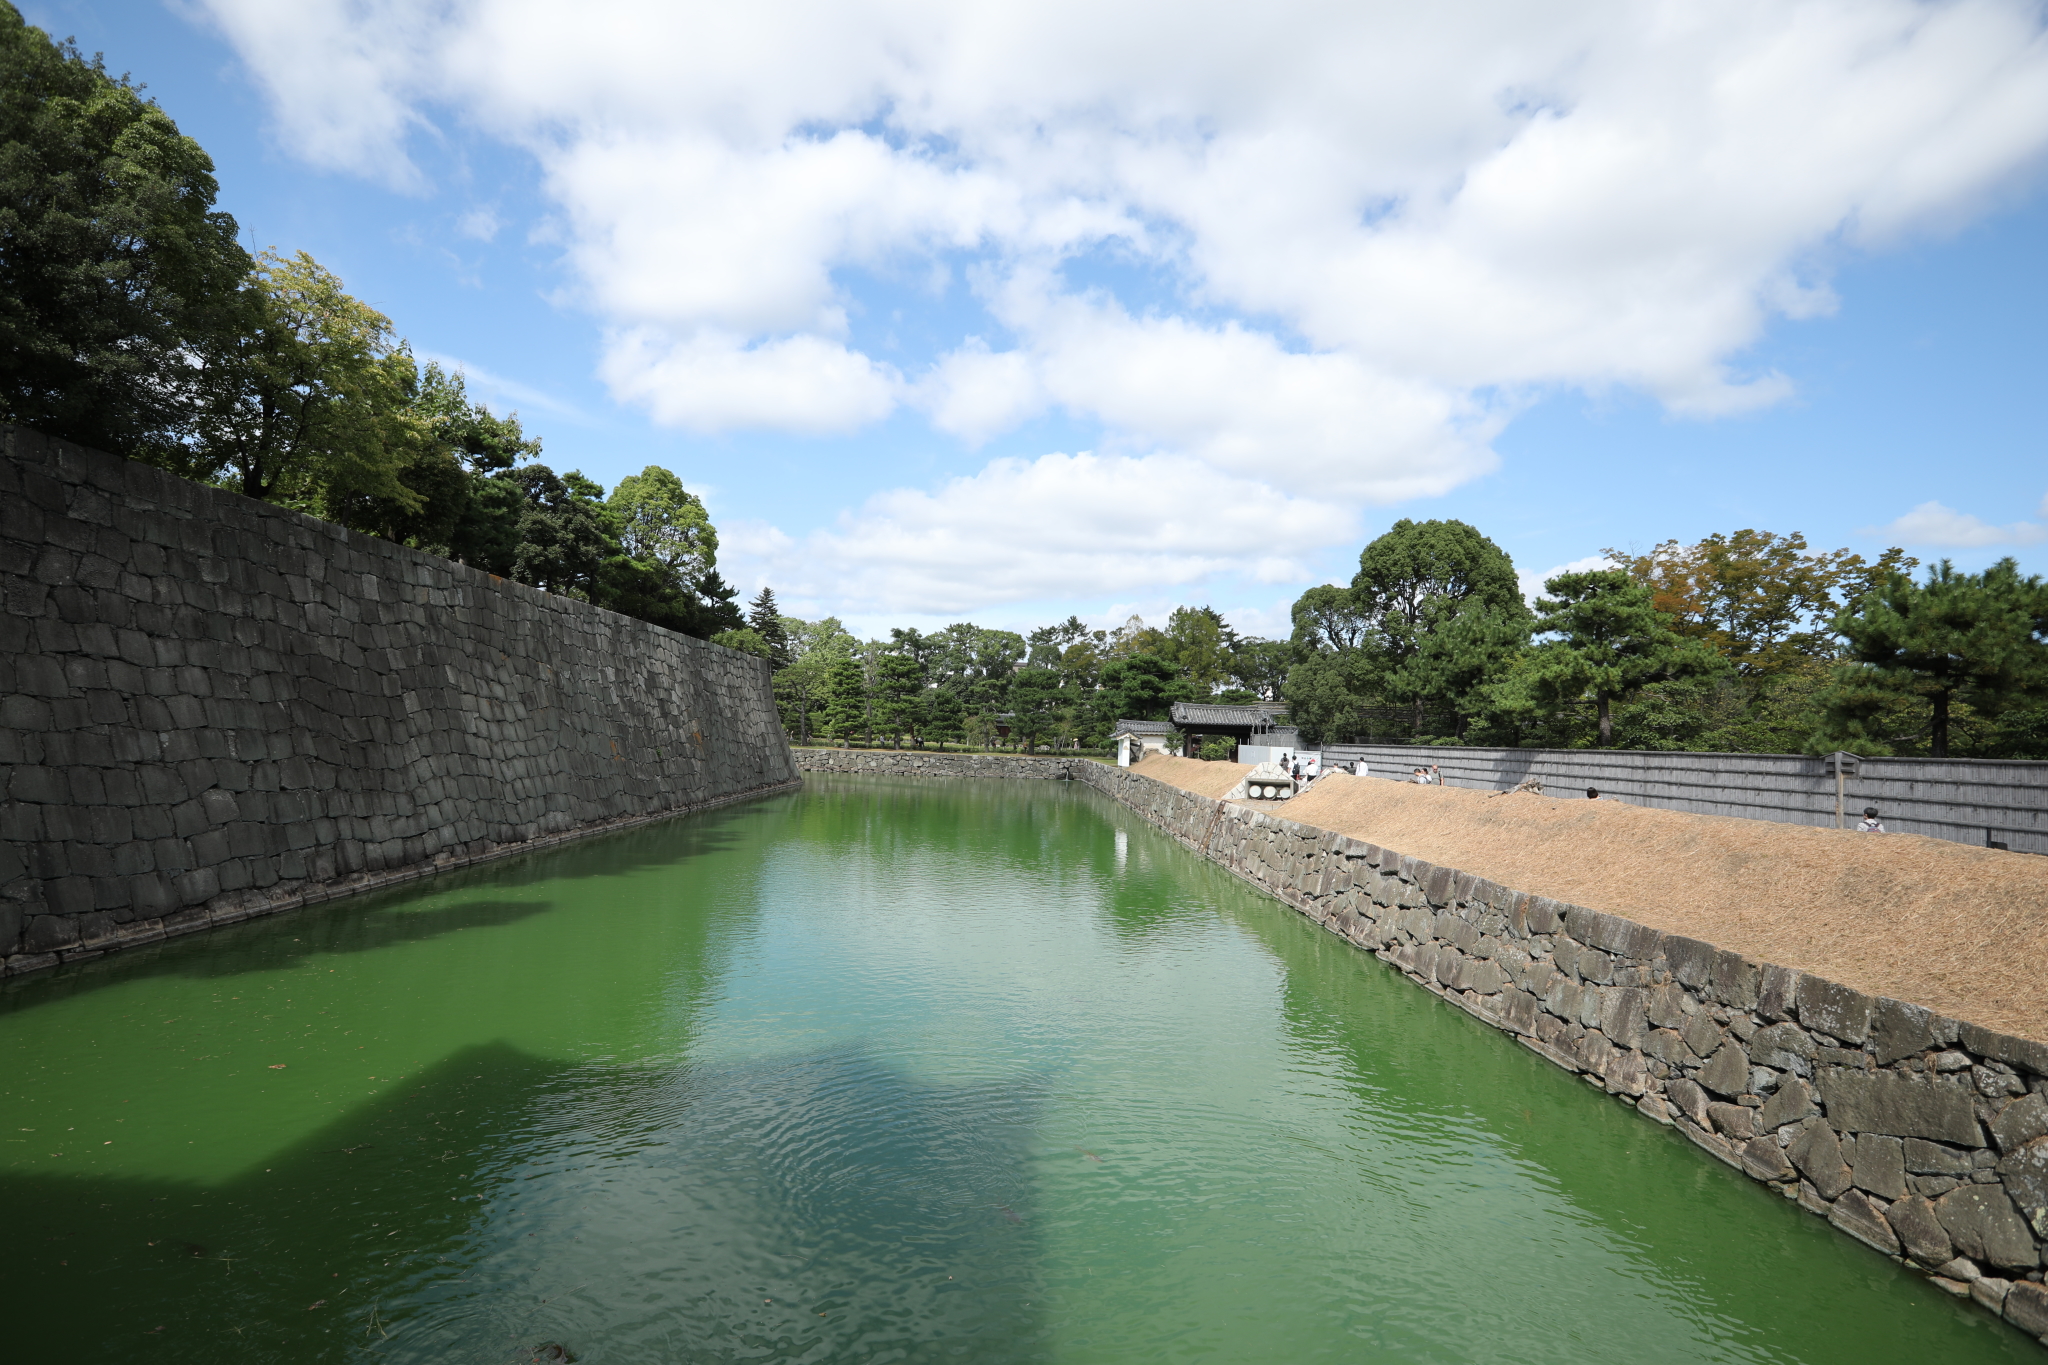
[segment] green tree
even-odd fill
[[[719,645],[766,660],[772,660],[772,651],[769,642],[757,631],[748,627],[738,629],[721,631],[711,637],[711,643]]]
[[[198,400],[188,356],[218,349],[216,337],[236,331],[239,294],[250,265],[231,216],[213,209],[217,186],[209,156],[129,80],[108,76],[102,63],[26,24],[16,7],[0,1],[0,418],[56,437],[178,469]]]
[[[1440,601],[1431,608],[1412,654],[1384,675],[1383,688],[1389,699],[1418,705],[1433,701],[1449,704],[1455,716],[1455,734],[1463,739],[1469,719],[1495,709],[1492,685],[1507,675],[1527,646],[1534,621],[1519,597],[1507,605],[1477,597],[1457,602]]]
[[[700,498],[688,492],[677,475],[664,467],[649,465],[638,475],[627,476],[613,491],[606,504],[618,520],[620,544],[629,555],[656,564],[681,584],[696,585],[716,568],[718,535]],[[758,631],[759,623],[749,622]]]
[[[1957,573],[1947,559],[1932,568],[1921,585],[1900,572],[1836,617],[1834,627],[1845,639],[1848,659],[1826,697],[1814,747],[1885,754],[1902,735],[1888,734],[1880,723],[1888,712],[1910,707],[1936,758],[1948,757],[1953,707],[1962,702],[1978,714],[1994,716],[2018,703],[2048,699],[2048,588],[2038,576],[2021,576],[2015,561],[2007,557],[1980,574]]]
[[[966,711],[959,693],[952,688],[940,687],[932,691],[929,696],[926,732],[943,747],[946,741],[960,741],[964,739]]]
[[[771,661],[777,669],[786,668],[790,662],[789,643],[772,589],[764,585],[750,604],[747,614],[748,627],[757,632],[769,645]]]
[[[1613,744],[1613,704],[1656,681],[1709,675],[1726,667],[1725,661],[1695,640],[1686,640],[1670,628],[1668,617],[1655,608],[1651,590],[1615,569],[1557,575],[1544,585],[1551,596],[1539,600],[1537,631],[1554,638],[1532,650],[1516,680],[1534,704],[1555,708],[1572,705],[1589,698],[1596,708],[1599,745]]]
[[[1299,657],[1299,650],[1290,642],[1246,637],[1238,641],[1229,654],[1229,679],[1259,700],[1277,702],[1281,700],[1288,672]]]
[[[1845,606],[1918,563],[1897,547],[1886,550],[1874,564],[1845,549],[1810,553],[1804,535],[1744,529],[1731,534],[1715,533],[1690,546],[1667,540],[1645,555],[1625,555],[1611,548],[1604,553],[1635,580],[1653,589],[1655,606],[1672,618],[1672,629],[1724,654],[1744,678],[1778,674],[1814,658],[1834,660],[1837,647],[1832,618]]]
[[[830,699],[830,680],[832,667],[848,656],[856,642],[836,618],[828,617],[813,623],[795,618],[783,617],[779,619],[790,663],[775,675],[774,686],[787,731],[797,736],[797,743],[809,744],[813,730],[813,716],[822,720]]]
[[[866,672],[861,660],[851,649],[832,662],[829,673],[825,723],[832,737],[844,743],[864,734],[872,741],[870,725]]]
[[[1351,588],[1326,584],[1310,588],[1292,605],[1293,633],[1290,645],[1295,658],[1281,690],[1291,718],[1311,745],[1346,740],[1357,733],[1364,708],[1380,697],[1380,663],[1373,630],[1373,619],[1361,606]]]
[[[1155,655],[1140,654],[1110,660],[1102,668],[1100,700],[1102,719],[1110,726],[1120,720],[1166,720],[1173,702],[1196,700],[1196,685],[1171,664]]]
[[[1170,614],[1164,637],[1154,652],[1175,665],[1196,685],[1199,695],[1205,697],[1213,693],[1230,674],[1230,652],[1236,638],[1221,613],[1208,606],[1177,608]]]
[[[898,643],[879,657],[875,706],[876,718],[884,733],[895,739],[908,732],[917,747],[922,747],[922,731],[926,717],[926,671],[914,648],[906,648],[899,639]]]
[[[477,537],[494,513],[503,523],[495,528],[504,543],[492,558],[507,572],[516,550],[517,495],[509,488],[494,502],[481,481],[539,453],[540,441],[525,437],[516,414],[501,418],[468,397],[464,377],[431,362],[412,375],[398,365],[396,374],[407,401],[391,414],[387,442],[405,453],[396,479],[413,497],[403,500],[366,494],[324,490],[321,500],[328,515],[354,529],[472,563],[461,551],[478,554]]]
[[[1052,730],[1061,702],[1059,673],[1051,667],[1031,665],[1017,670],[1010,680],[1009,697],[1015,731],[1029,752],[1035,750],[1037,743]]]
[[[701,603],[700,617],[706,634],[720,630],[742,628],[746,623],[741,609],[737,603],[738,593],[721,576],[715,568],[709,568],[693,585]]]
[[[421,496],[405,486],[400,475],[414,460],[419,431],[405,419],[415,388],[415,365],[384,315],[348,295],[341,281],[302,251],[289,257],[263,252],[242,294],[241,328],[215,337],[199,353],[200,395],[189,473],[226,481],[245,496],[284,503],[328,517],[353,498],[385,499],[410,512],[420,506]]]
[[[1510,556],[1469,524],[1453,520],[1417,522],[1403,518],[1361,551],[1359,571],[1352,580],[1350,614],[1370,622],[1370,653],[1381,676],[1399,679],[1393,686],[1413,707],[1413,727],[1418,734],[1424,729],[1428,695],[1421,686],[1435,674],[1429,668],[1403,675],[1400,670],[1419,653],[1428,631],[1472,603],[1504,623],[1522,606],[1519,584]]]

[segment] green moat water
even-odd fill
[[[1177,847],[1099,795],[1067,784],[812,777],[807,790],[12,983],[0,992],[0,1182],[10,1354],[33,1361],[517,1362],[559,1342],[584,1362],[2038,1361],[2036,1345],[1860,1247]]]

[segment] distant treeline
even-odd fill
[[[1871,562],[1846,550],[1812,552],[1802,536],[1747,530],[1635,554],[1607,551],[1612,568],[1553,576],[1532,608],[1507,553],[1462,521],[1402,521],[1363,549],[1352,583],[1312,588],[1295,603],[1289,641],[1241,636],[1210,606],[1178,608],[1160,630],[1135,617],[1115,631],[1090,630],[1075,618],[1022,635],[961,623],[933,633],[892,629],[888,639],[857,640],[835,618],[813,623],[777,615],[765,590],[745,631],[718,637],[774,661],[786,728],[799,739],[993,744],[1002,728],[1026,747],[1053,741],[1099,748],[1118,719],[1165,720],[1173,700],[1281,703],[1309,743],[1368,741],[1554,747],[1613,745],[1643,749],[2048,758],[2048,587],[2007,559],[1976,575],[1940,563],[1914,581],[1915,560],[1892,548]]]

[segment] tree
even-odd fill
[[[784,616],[780,620],[790,664],[775,675],[774,688],[783,710],[785,729],[794,732],[802,745],[811,741],[813,715],[821,716],[829,703],[831,669],[849,655],[856,642],[836,618],[827,617],[815,623]]]
[[[941,687],[934,690],[929,697],[926,732],[943,746],[947,740],[958,741],[964,739],[965,708],[959,694],[953,689]]]
[[[531,465],[505,474],[506,480],[521,488],[524,498],[517,526],[518,541],[511,568],[511,577],[551,592],[594,601],[599,572],[611,550],[602,511],[602,489],[574,471],[560,478],[544,465]]]
[[[1731,534],[1715,533],[1690,546],[1667,540],[1645,555],[1629,556],[1612,549],[1603,552],[1637,582],[1652,588],[1654,605],[1672,618],[1672,630],[1698,640],[1727,657],[1743,678],[1780,674],[1811,658],[1834,659],[1837,650],[1832,621],[1838,611],[1917,563],[1897,547],[1886,550],[1874,564],[1845,549],[1809,554],[1804,535],[1744,529]]]
[[[771,650],[770,660],[778,670],[787,667],[790,661],[789,644],[772,589],[764,585],[750,604],[747,615],[748,627],[758,633],[768,644]]]
[[[1403,518],[1361,551],[1359,572],[1353,578],[1349,614],[1369,622],[1370,648],[1381,673],[1395,673],[1419,652],[1428,630],[1472,602],[1506,623],[1522,606],[1519,584],[1510,556],[1470,525],[1456,520],[1416,522]],[[1399,686],[1405,699],[1412,701],[1415,732],[1424,729],[1427,694],[1417,685],[1422,679],[1410,674]]]
[[[1120,720],[1163,720],[1168,718],[1173,702],[1196,700],[1196,686],[1167,661],[1155,655],[1141,654],[1111,660],[1102,667],[1100,692],[1102,719],[1110,726]]]
[[[1979,575],[1957,573],[1946,559],[1930,570],[1923,585],[1898,572],[1835,618],[1834,627],[1846,639],[1848,659],[1826,699],[1816,745],[1871,753],[1890,752],[1886,735],[1872,723],[1900,702],[1916,702],[1934,758],[1948,757],[1952,706],[1963,701],[1980,714],[1995,715],[2019,702],[2048,699],[2048,588],[2038,576],[2021,577],[2015,561],[2007,557]]]
[[[187,473],[228,481],[241,494],[328,516],[350,498],[387,499],[409,511],[422,501],[399,477],[413,461],[419,431],[404,419],[416,381],[413,362],[384,315],[348,295],[341,281],[302,251],[290,257],[261,253],[241,297],[241,327],[213,338],[198,353],[200,403]]]
[[[1196,686],[1201,697],[1212,694],[1229,674],[1229,652],[1236,639],[1223,616],[1210,606],[1176,608],[1170,615],[1164,635],[1155,652],[1177,666]]]
[[[829,673],[825,723],[832,737],[843,743],[864,732],[871,742],[867,684],[865,670],[859,657],[849,649],[832,664]]]
[[[722,631],[711,637],[712,643],[766,660],[772,660],[771,646],[759,632],[749,627]]]
[[[717,563],[718,535],[700,498],[688,492],[679,478],[667,468],[649,465],[639,474],[622,479],[606,503],[618,519],[620,543],[629,555],[655,563],[682,583],[695,585],[711,573]],[[757,631],[760,624],[748,621]]]
[[[1010,703],[1014,718],[1014,728],[1029,751],[1035,749],[1037,742],[1051,730],[1060,702],[1059,674],[1053,668],[1033,665],[1019,669],[1010,680]]]
[[[391,414],[386,440],[405,455],[395,477],[412,498],[402,499],[324,489],[320,499],[327,515],[351,528],[468,562],[463,552],[492,559],[506,573],[516,552],[517,500],[509,486],[497,498],[483,480],[539,454],[540,441],[525,437],[516,414],[501,418],[467,396],[465,378],[432,362],[412,374],[397,366],[398,380],[407,400]],[[494,536],[504,542],[494,554],[482,548]]]
[[[1723,660],[1696,641],[1683,638],[1670,628],[1669,618],[1655,608],[1651,590],[1617,569],[1561,574],[1544,585],[1551,596],[1538,600],[1538,632],[1554,637],[1531,652],[1517,680],[1538,705],[1562,706],[1590,697],[1597,709],[1599,745],[1610,746],[1613,738],[1612,705],[1656,681],[1708,675],[1727,666]]]
[[[924,667],[914,650],[902,647],[900,640],[897,646],[882,654],[878,662],[878,684],[875,697],[876,718],[885,734],[898,737],[907,731],[918,748],[922,746],[921,734],[925,721],[926,676]]]
[[[1290,642],[1252,638],[1240,639],[1230,653],[1229,674],[1231,680],[1260,700],[1278,702],[1281,698],[1288,671],[1299,658],[1299,651]]]
[[[101,61],[26,24],[13,5],[0,3],[0,418],[64,439],[179,470],[197,401],[189,355],[216,348],[215,337],[235,331],[238,296],[250,265],[231,216],[213,209],[217,186],[209,156],[128,79],[109,77]]]
[[[692,584],[702,603],[701,617],[706,635],[719,630],[744,628],[745,620],[737,601],[738,592],[726,583],[715,568],[709,568]]]
[[[1469,718],[1494,706],[1490,686],[1505,676],[1527,647],[1532,627],[1531,613],[1518,598],[1508,605],[1476,597],[1457,602],[1441,601],[1431,608],[1413,653],[1385,676],[1385,692],[1391,699],[1419,704],[1432,700],[1446,702],[1456,714],[1456,734],[1462,739]]]

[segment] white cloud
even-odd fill
[[[901,382],[895,371],[833,341],[803,334],[747,346],[738,337],[706,331],[682,340],[667,338],[655,329],[642,327],[613,335],[601,371],[616,393],[645,404],[659,421],[706,432],[737,426],[773,426],[790,431],[819,435],[852,430],[888,415]]]
[[[953,479],[934,492],[898,489],[876,495],[833,527],[796,541],[772,527],[749,526],[721,550],[739,577],[771,581],[792,601],[830,601],[846,612],[885,610],[946,617],[985,607],[1046,597],[1098,600],[1127,592],[1192,585],[1221,572],[1243,573],[1258,581],[1298,581],[1310,571],[1294,556],[1357,534],[1351,514],[1325,501],[1291,498],[1257,482],[1220,474],[1198,461],[1176,456],[1107,456],[1083,453],[992,461],[972,476]]]
[[[1791,381],[1739,363],[1773,318],[1827,314],[1831,254],[1965,221],[2048,150],[2048,38],[2035,0],[1473,0],[1424,6],[1390,0],[1276,0],[1253,11],[1192,10],[1165,0],[1024,0],[970,6],[923,0],[732,4],[589,0],[571,15],[533,0],[407,6],[391,0],[201,0],[272,98],[280,139],[311,162],[417,186],[409,141],[453,123],[527,149],[539,164],[580,300],[606,324],[601,372],[615,395],[678,427],[847,432],[912,403],[940,430],[977,445],[1054,407],[1102,426],[1104,452],[1183,459],[1268,508],[1314,493],[1337,514],[1444,491],[1492,467],[1491,439],[1525,397],[1553,386],[1639,388],[1679,415],[1710,417],[1782,401]],[[906,376],[849,345],[847,271],[978,280],[986,316],[943,315],[958,330]],[[1002,541],[1001,508],[953,488],[881,495],[828,542],[876,593],[921,562],[900,540],[910,508],[997,519],[928,532]],[[1062,563],[1020,544],[1017,561],[1061,584],[1144,562],[1155,577],[1214,555],[1157,548],[1141,524],[1117,521]],[[1080,257],[1126,263],[1148,294],[1076,290],[1066,269]]]
[[[1990,525],[1975,516],[1952,509],[1937,501],[1929,501],[1918,506],[1876,532],[1906,546],[1971,547],[2036,544],[2048,539],[2048,526],[2024,522],[2003,526]],[[2048,518],[2048,498],[2044,498],[2041,515]]]
[[[1518,578],[1523,598],[1533,606],[1536,600],[1546,594],[1545,585],[1549,579],[1562,574],[1611,569],[1621,567],[1605,555],[1594,555],[1550,567],[1540,572],[1518,571]]]

